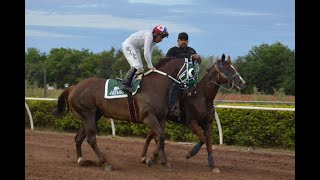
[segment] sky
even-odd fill
[[[172,47],[177,45],[177,37],[180,32],[186,32],[189,36],[189,46],[195,49],[200,56],[220,56],[224,53],[234,59],[239,56],[245,56],[255,46],[259,46],[264,43],[269,45],[279,42],[295,51],[295,0],[289,0],[176,0],[163,0],[159,1],[147,0],[25,0],[25,52],[29,48],[35,48],[40,51],[48,54],[52,48],[68,48],[81,50],[86,49],[94,53],[109,51],[112,47],[119,50],[123,41],[134,32],[147,29],[152,30],[154,26],[161,24],[167,27],[170,36],[156,45],[165,54]]]

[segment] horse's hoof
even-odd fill
[[[220,172],[219,168],[213,168],[212,171],[212,173],[220,173]]]
[[[191,158],[192,157],[190,153],[189,153],[184,157],[187,159]]]
[[[163,166],[165,170],[167,170],[171,171],[172,169],[172,167],[170,163],[164,163]]]
[[[114,170],[112,166],[110,165],[105,165],[104,168],[106,171],[113,171]]]
[[[159,159],[157,155],[156,157],[154,157],[153,161],[152,159],[153,164],[158,164],[158,161]]]
[[[141,162],[142,164],[146,164],[147,157],[142,157]]]
[[[153,161],[149,158],[147,158],[146,161],[147,166],[150,167],[153,163]]]
[[[79,157],[77,161],[77,162],[80,166],[83,159],[82,157]]]

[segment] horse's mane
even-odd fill
[[[161,58],[160,58],[158,62],[155,66],[155,68],[159,69],[157,68],[159,68],[168,62],[174,59],[178,59],[177,58],[171,57],[163,57]]]

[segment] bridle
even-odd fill
[[[227,91],[231,92],[231,91],[234,87],[235,86],[234,79],[235,77],[239,75],[239,74],[236,70],[235,72],[237,73],[233,74],[229,79],[228,77],[228,85],[230,81],[232,81],[231,86],[229,89],[222,86],[221,85],[219,82],[220,80],[220,76],[221,72],[218,67],[216,63],[215,66],[215,67],[218,72],[218,76],[216,82],[212,80],[210,81],[213,83],[218,86],[220,87],[218,88],[222,88]],[[228,94],[222,92],[222,94],[217,103],[215,106],[217,106]]]
[[[224,89],[230,92],[231,92],[231,91],[234,86],[234,79],[237,74],[238,76],[238,73],[237,73],[231,76],[233,77],[229,78],[228,79],[228,85],[231,79],[232,81],[232,86],[228,89],[220,85],[219,80],[220,82],[220,76],[221,72],[217,66],[217,64],[215,64],[215,67],[218,72],[217,82],[211,80],[211,82]]]

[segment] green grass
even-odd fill
[[[46,94],[45,95],[45,90],[44,88],[40,88],[37,84],[34,84],[32,85],[27,82],[25,82],[25,97],[29,97],[44,98],[58,98],[60,94],[63,90],[61,89],[46,90]]]

